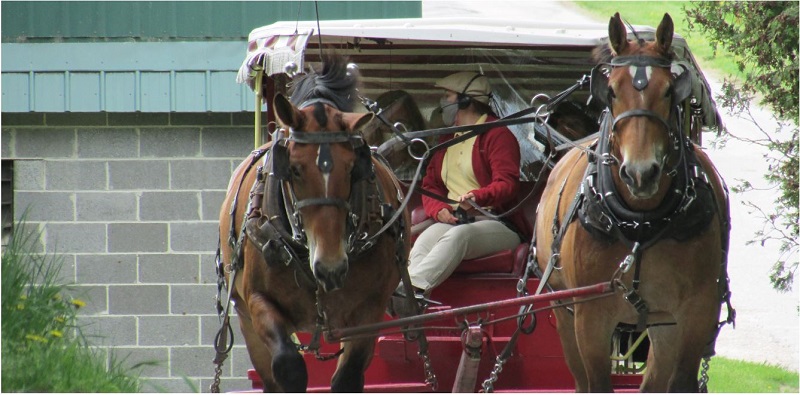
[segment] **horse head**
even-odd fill
[[[425,121],[413,97],[407,92],[403,90],[390,90],[380,95],[375,101],[383,116],[387,120],[393,123],[399,122],[409,131],[416,131],[425,129]],[[377,146],[394,136],[394,134],[389,126],[377,121],[367,125],[363,130],[363,134],[368,144],[372,146]],[[404,132],[407,130],[400,130]]]
[[[664,195],[670,181],[666,169],[679,149],[676,145],[678,129],[673,112],[675,105],[687,97],[691,88],[689,73],[685,72],[675,78],[672,73],[674,55],[671,50],[674,28],[673,21],[666,13],[657,29],[654,42],[640,39],[629,41],[625,26],[618,13],[611,18],[609,25],[609,45],[612,52],[610,62],[606,63],[610,68],[607,76],[598,70],[593,72],[592,95],[606,104],[613,119],[609,136],[610,154],[615,158],[616,174],[615,181],[618,191],[628,190],[627,202],[635,209],[648,209],[657,204]]]
[[[348,271],[348,233],[345,226],[350,219],[350,197],[352,184],[364,175],[365,168],[371,164],[363,162],[371,160],[359,132],[373,118],[373,114],[362,114],[340,111],[327,100],[311,101],[298,108],[284,96],[279,94],[273,100],[276,117],[284,128],[290,131],[285,147],[284,162],[276,165],[275,172],[283,173],[296,203],[296,210],[300,214],[308,245],[310,268],[323,291],[332,291],[342,287]]]

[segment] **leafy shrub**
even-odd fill
[[[69,288],[57,282],[63,260],[55,256],[30,253],[32,244],[40,237],[36,232],[22,233],[23,226],[17,226],[2,256],[2,311],[2,383],[4,392],[137,392],[139,388],[138,378],[130,376],[114,361],[108,367],[104,352],[92,349],[83,337],[77,324],[77,310],[84,305],[83,301],[66,296],[65,292]]]

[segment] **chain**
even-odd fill
[[[214,343],[214,347],[216,354],[213,362],[215,366],[215,374],[214,379],[210,387],[211,393],[219,393],[220,378],[222,371],[222,366],[233,346],[234,341],[233,336],[233,331],[230,322],[229,309],[231,305],[232,297],[237,271],[236,269],[233,269],[230,275],[230,284],[227,301],[221,317],[222,321],[221,326],[215,337]]]
[[[425,373],[425,383],[430,386],[432,391],[436,391],[438,388],[438,380],[433,369],[431,361],[426,347],[418,352],[419,357],[422,359]]]
[[[507,358],[502,358],[502,356],[498,356],[495,363],[493,368],[489,376],[482,384],[482,392],[488,393],[492,393],[494,390],[494,383],[498,380],[499,376],[503,369],[503,365],[507,362]]]
[[[708,391],[707,385],[709,380],[708,374],[710,357],[706,356],[707,357],[703,357],[701,364],[701,377],[699,381],[699,387],[698,391],[701,393],[707,393]]]
[[[431,390],[436,391],[438,387],[438,381],[432,365],[428,351],[428,345],[424,333],[420,327],[418,340],[419,348],[418,356],[422,359],[425,377],[425,383],[431,387]],[[393,225],[395,230],[396,250],[395,256],[398,269],[402,271],[402,267],[406,265],[405,248],[405,218],[401,215]],[[401,277],[408,277],[401,274]]]
[[[222,364],[217,364],[215,368],[214,367],[215,372],[213,381],[211,385],[210,386],[210,392],[213,393],[219,393],[220,391],[220,377],[222,372],[221,365]]]

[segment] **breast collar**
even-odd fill
[[[596,238],[610,242],[617,240],[625,242],[629,247],[639,242],[643,250],[664,238],[686,240],[704,231],[708,226],[717,210],[713,193],[707,174],[697,159],[692,142],[682,133],[679,125],[674,133],[679,139],[678,148],[680,152],[678,161],[670,172],[673,178],[669,191],[657,208],[647,211],[634,211],[627,206],[616,190],[611,172],[609,137],[611,125],[610,116],[606,113],[603,117],[600,139],[594,144],[594,154],[589,156],[589,165],[584,174],[584,179],[578,193],[583,195],[578,214],[582,226]]]

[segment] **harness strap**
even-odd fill
[[[336,198],[310,198],[297,201],[295,204],[295,209],[298,210],[305,207],[312,206],[326,206],[324,205],[334,206],[349,211],[350,209],[350,203],[342,199]]]
[[[554,236],[553,242],[551,248],[551,256],[541,278],[535,294],[539,295],[542,291],[553,271],[560,261],[560,253],[561,243],[566,232],[570,224],[576,219],[577,215],[578,209],[584,199],[583,193],[580,190],[573,199],[564,215],[560,226]],[[554,217],[554,226],[557,225],[557,211]]]
[[[615,117],[612,123],[611,131],[616,131],[616,126],[619,121],[629,118],[634,117],[646,117],[651,118],[660,122],[664,126],[665,130],[670,131],[671,129],[668,122],[662,117],[658,114],[652,111],[643,109],[634,109],[625,111]]]
[[[634,265],[634,276],[632,282],[632,288],[625,293],[624,297],[636,310],[638,314],[638,320],[636,330],[639,332],[643,332],[647,327],[647,318],[649,314],[649,308],[644,300],[641,296],[638,291],[640,283],[640,277],[641,259],[643,250],[638,242],[635,243],[630,255],[626,258],[623,264],[627,266]],[[627,272],[627,269],[622,270]]]
[[[578,209],[581,205],[584,199],[583,186],[581,186],[568,207],[559,225],[558,213],[566,183],[575,167],[577,160],[576,161],[568,174],[564,179],[561,185],[557,196],[556,207],[553,219],[551,231],[553,234],[553,240],[551,244],[551,255],[544,272],[540,278],[540,282],[535,293],[536,296],[541,293],[548,281],[553,271],[559,263],[561,243],[566,232],[570,224],[574,221],[577,216]]]
[[[251,160],[247,167],[240,178],[238,187],[230,208],[231,223],[228,242],[231,247],[236,248],[236,240],[237,234],[235,226],[235,214],[237,209],[239,193],[246,177],[249,172],[255,164],[268,150],[264,149],[258,149],[251,152]]]

